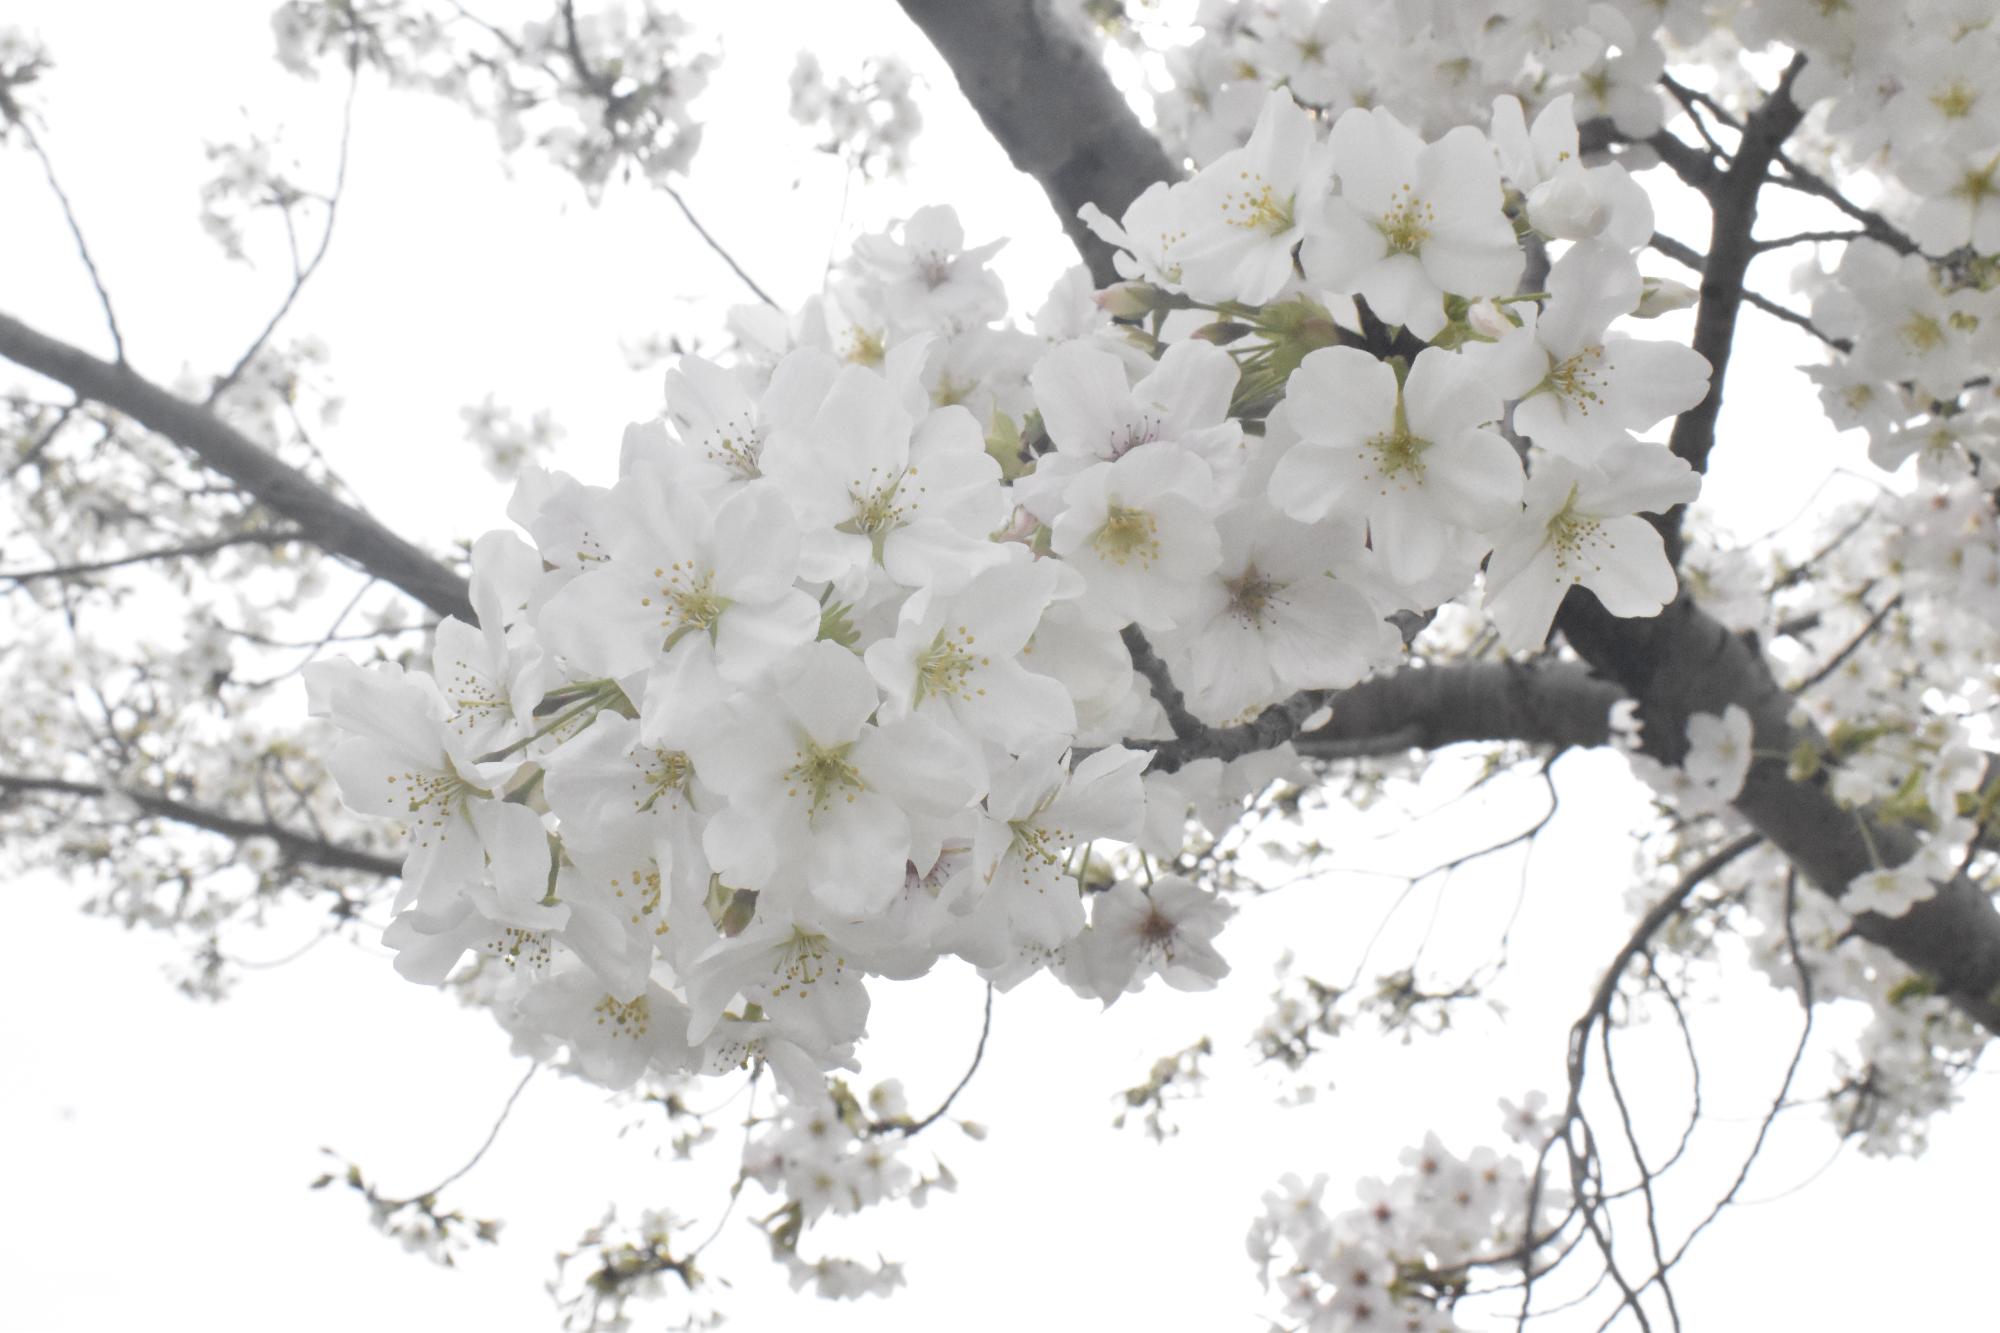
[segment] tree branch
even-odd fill
[[[0,579],[19,585],[51,578],[69,578],[152,561],[205,556],[238,545],[280,546],[300,541],[304,535],[295,528],[234,533],[166,548],[144,551],[106,560],[17,571],[0,570]]]
[[[300,265],[294,246],[292,283],[282,301],[255,338],[226,373],[214,381],[203,405],[212,408],[219,398],[236,382],[267,343],[294,306],[299,296],[323,263],[329,251],[348,172],[354,106],[359,84],[358,55],[350,49],[348,87],[344,98],[335,178],[330,193],[326,196],[324,225],[316,248],[309,260]],[[284,208],[288,233],[292,224],[291,203],[285,203]]]
[[[1701,402],[1678,416],[1670,438],[1671,450],[1698,471],[1704,471],[1712,448],[1738,312],[1743,301],[1748,265],[1757,253],[1751,235],[1756,220],[1758,195],[1783,144],[1805,114],[1789,94],[1806,61],[1802,54],[1791,61],[1777,87],[1747,119],[1736,154],[1726,172],[1706,190],[1714,212],[1692,345],[1712,366],[1708,392]],[[1671,554],[1678,555],[1678,510],[1667,534]]]
[[[392,879],[401,876],[401,861],[339,844],[272,823],[248,820],[138,789],[72,781],[51,777],[0,773],[0,797],[38,793],[94,799],[127,799],[147,815],[167,819],[243,842],[256,837],[272,841],[288,861],[337,869],[361,871]]]
[[[1799,327],[1839,351],[1850,352],[1854,349],[1852,340],[1828,334],[1817,326],[1810,318],[1752,290],[1740,289],[1741,299],[1779,319]],[[1706,272],[1707,258],[1683,242],[1656,232],[1649,241],[1651,248],[1698,273]],[[1760,254],[1774,247],[1774,243],[1752,242],[1752,250]],[[1820,237],[1816,239],[1836,239],[1840,237]],[[1842,237],[1861,233],[1842,233]]]
[[[1110,248],[1076,217],[1083,204],[1092,202],[1116,218],[1153,182],[1178,178],[1180,171],[1110,81],[1098,51],[1053,11],[1047,0],[899,0],[903,8],[950,65],[962,91],[1016,167],[1037,179],[1100,288],[1119,281]]]
[[[1752,720],[1756,758],[1734,808],[1819,887],[1837,900],[1858,875],[1906,861],[1916,851],[1917,837],[1905,826],[1880,822],[1834,801],[1823,772],[1804,782],[1791,781],[1786,757],[1802,743],[1819,745],[1816,737],[1791,726],[1792,695],[1781,687],[1752,639],[1736,635],[1685,597],[1651,619],[1615,619],[1589,594],[1571,593],[1556,624],[1588,663],[1623,686],[1638,703],[1646,752],[1667,763],[1678,763],[1685,753],[1687,718],[1698,712],[1721,714],[1732,702],[1745,708]],[[1937,991],[1985,1029],[2000,1035],[2000,913],[1979,887],[1961,873],[1929,900],[1896,919],[1865,913],[1856,918],[1855,931],[1935,981]]]
[[[1303,756],[1327,760],[1384,756],[1466,742],[1511,740],[1559,746],[1597,746],[1609,741],[1609,709],[1623,696],[1620,688],[1575,662],[1544,660],[1530,663],[1505,661],[1416,666],[1363,682],[1338,693],[1310,689],[1268,709],[1252,722],[1230,727],[1193,726],[1168,742],[1130,741],[1126,744],[1154,750],[1149,772],[1171,772],[1199,758],[1231,759],[1291,741]],[[1299,725],[1330,702],[1333,716],[1323,725],[1301,735]]]
[[[99,302],[113,346],[116,362],[122,366],[126,360],[125,343],[110,297],[69,198],[59,182],[52,160],[27,121],[9,111],[4,119],[20,128],[31,150],[39,162],[49,185],[55,196]]]
[[[1414,667],[1366,681],[1337,695],[1330,721],[1293,742],[1300,754],[1328,760],[1378,756],[1476,741],[1518,741],[1562,747],[1594,747],[1609,743],[1609,710],[1624,695],[1617,685],[1597,677],[1582,663],[1542,658],[1531,662],[1481,661]]]
[[[0,314],[0,355],[65,385],[82,397],[102,403],[173,441],[205,466],[230,479],[271,510],[293,521],[311,542],[405,592],[438,614],[474,620],[465,579],[367,514],[339,500],[299,470],[278,459],[216,415],[161,388],[122,365],[111,364]]]

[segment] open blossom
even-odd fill
[[[1488,425],[1500,416],[1500,400],[1465,358],[1434,347],[1420,352],[1400,385],[1394,368],[1355,348],[1333,347],[1308,354],[1287,384],[1290,415],[1302,438],[1280,458],[1269,483],[1270,503],[1294,519],[1311,522],[1332,513],[1367,517],[1375,548],[1393,578],[1419,580],[1445,559],[1453,526],[1490,530],[1517,513],[1522,489],[1521,464],[1513,449]]]
[[[1093,203],[1085,203],[1078,214],[1095,235],[1117,249],[1114,265],[1122,277],[1178,286],[1182,273],[1177,250],[1185,232],[1181,230],[1179,198],[1167,181],[1154,181],[1129,205],[1121,221],[1115,222]]]
[[[609,554],[559,591],[541,616],[544,639],[563,645],[563,657],[582,672],[623,678],[655,668],[683,653],[710,659],[725,678],[744,683],[767,675],[788,651],[811,640],[820,614],[812,598],[795,587],[801,557],[797,523],[781,495],[768,483],[743,487],[712,508],[707,498],[645,468],[629,474],[614,491],[601,541]]]
[[[965,409],[947,406],[914,419],[894,384],[870,369],[850,366],[839,374],[809,427],[777,433],[765,450],[764,467],[794,509],[800,534],[799,577],[833,583],[850,596],[877,566],[901,586],[961,587],[978,571],[1003,557],[989,537],[1006,519],[998,463],[986,452],[982,430]]]
[[[1515,429],[1539,446],[1578,462],[1590,462],[1602,449],[1702,401],[1711,371],[1705,357],[1680,343],[1607,333],[1610,323],[1639,304],[1642,282],[1636,264],[1625,251],[1596,241],[1573,246],[1555,266],[1549,280],[1551,299],[1539,313],[1528,309],[1521,327],[1504,334],[1495,345],[1478,349],[1478,362],[1505,396],[1518,399],[1513,421]]]
[[[907,863],[935,861],[941,844],[943,821],[964,809],[977,792],[962,756],[948,734],[927,718],[913,715],[879,725],[870,721],[881,700],[861,660],[837,644],[821,640],[801,650],[799,668],[773,696],[741,699],[724,725],[697,738],[691,746],[695,767],[729,802],[703,829],[703,848],[726,885],[809,894],[829,910],[860,916],[881,909],[903,890]]]
[[[1310,115],[1283,90],[1270,93],[1246,146],[1222,154],[1182,187],[1177,198],[1182,229],[1172,252],[1179,266],[1181,284],[1199,300],[1263,303],[1278,295],[1292,277],[1294,249],[1306,238],[1327,188],[1329,168]]]
[[[1180,990],[1210,990],[1229,969],[1211,943],[1232,911],[1226,904],[1182,876],[1162,876],[1146,886],[1127,879],[1095,897],[1089,928],[1067,952],[1066,979],[1077,991],[1100,999],[1107,1007],[1123,993],[1138,991],[1149,976],[1158,975],[1170,986]]]
[[[1005,313],[1006,299],[999,278],[987,269],[984,262],[1004,246],[1005,240],[967,249],[963,229],[953,208],[933,204],[916,210],[902,224],[900,240],[885,233],[861,236],[854,243],[852,264],[865,278],[875,300],[895,326],[928,328],[946,332],[983,325]]]
[[[451,709],[432,680],[385,664],[365,670],[350,662],[335,661],[307,667],[309,707],[349,732],[326,760],[345,804],[359,813],[400,820],[409,828],[412,838],[395,907],[399,911],[413,903],[437,912],[462,892],[464,885],[484,879],[488,843],[513,845],[524,818],[533,823],[533,812],[494,799],[520,765],[520,757],[504,757],[482,762],[446,724]],[[541,895],[538,887],[523,908]]]
[[[1149,628],[1171,628],[1195,601],[1198,577],[1214,568],[1220,559],[1219,539],[1209,507],[1214,500],[1211,470],[1195,455],[1175,446],[1132,449],[1110,464],[1085,469],[1063,492],[1064,508],[1053,527],[1052,548],[1084,577],[1090,610],[1113,623],[1133,622]]]
[[[883,717],[891,718],[914,712],[963,729],[967,736],[1019,750],[1050,734],[1070,735],[1075,729],[1075,710],[1068,691],[1056,679],[1030,671],[1020,658],[1054,592],[1059,577],[1053,562],[1034,562],[1023,547],[1015,546],[1016,558],[983,572],[961,591],[949,595],[921,590],[905,603],[894,638],[877,639],[863,655],[869,669],[886,694]]]
[[[1288,520],[1252,501],[1233,509],[1221,522],[1222,561],[1216,569],[1198,581],[1198,596],[1178,629],[1162,636],[1156,646],[1168,656],[1192,712],[1207,722],[1223,723],[1307,688],[1342,688],[1397,658],[1402,639],[1365,594],[1333,572],[1363,545],[1358,523],[1332,521],[1310,526]]]
[[[1079,846],[1095,838],[1129,839],[1137,835],[1144,812],[1140,773],[1150,754],[1114,746],[1098,751],[1069,769],[1063,763],[1065,748],[1059,739],[1038,745],[995,774],[975,836],[973,858],[982,886],[982,915],[1017,941],[1052,948],[1074,937],[1084,927],[1084,914],[1071,860]]]
[[[743,484],[762,476],[762,454],[771,435],[780,430],[803,428],[824,398],[840,363],[821,348],[797,348],[776,364],[760,392],[743,368],[728,369],[697,356],[684,356],[666,376],[666,423],[631,427],[626,434],[620,471],[627,472],[641,462],[671,461],[678,482],[707,490]]]
[[[1129,384],[1123,360],[1088,342],[1064,343],[1045,354],[1030,374],[1035,401],[1056,451],[1038,458],[1034,470],[1014,485],[1015,498],[1044,521],[1053,521],[1062,509],[1062,492],[1082,470],[1116,461],[1136,449],[1162,443],[1192,452],[1217,475],[1239,465],[1243,428],[1227,414],[1238,379],[1237,365],[1226,351],[1206,341],[1188,340],[1170,346],[1153,369],[1136,384]]]
[[[1868,911],[1886,917],[1900,916],[1934,897],[1942,885],[1957,877],[1965,847],[1976,834],[1971,820],[1955,816],[1945,820],[1919,845],[1916,853],[1895,867],[1878,867],[1855,877],[1839,897],[1839,906],[1855,916]]]
[[[1613,616],[1638,617],[1655,615],[1677,594],[1677,581],[1659,532],[1637,513],[1661,512],[1695,497],[1700,479],[1685,462],[1659,445],[1631,443],[1605,452],[1603,469],[1578,465],[1560,457],[1543,457],[1528,484],[1525,512],[1499,533],[1486,575],[1485,607],[1511,652],[1539,648],[1565,595],[1576,585],[1590,590]]]
[[[1553,98],[1537,115],[1531,127],[1527,124],[1519,100],[1509,95],[1495,99],[1490,131],[1503,176],[1524,195],[1530,223],[1551,239],[1582,240],[1603,237],[1627,252],[1643,246],[1652,234],[1654,217],[1649,197],[1622,166],[1583,166],[1571,93]]]
[[[1523,269],[1523,255],[1504,211],[1500,175],[1490,144],[1478,130],[1462,126],[1430,145],[1385,109],[1346,111],[1335,124],[1331,141],[1341,191],[1325,212],[1324,233],[1308,242],[1301,256],[1309,279],[1318,284],[1363,296],[1379,317],[1428,339],[1445,327],[1444,294],[1473,297],[1511,294]]]

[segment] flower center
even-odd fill
[[[1397,190],[1388,209],[1377,224],[1393,252],[1416,255],[1431,235],[1436,216],[1432,207],[1414,195],[1413,187],[1406,183]]]
[[[943,285],[950,278],[952,263],[944,254],[929,252],[921,252],[915,256],[915,268],[919,277],[929,289],[935,290]]]
[[[1109,457],[1114,461],[1133,449],[1158,439],[1163,422],[1155,419],[1150,412],[1140,414],[1138,418],[1127,423],[1121,432],[1113,431],[1110,444]]]
[[[455,663],[453,675],[444,683],[445,694],[456,710],[451,720],[452,729],[459,735],[465,735],[492,717],[509,711],[509,705],[490,683],[474,673],[467,663]]]
[[[868,537],[875,563],[882,563],[887,535],[906,522],[906,507],[901,500],[900,489],[906,477],[914,477],[916,469],[908,467],[886,482],[872,486],[858,478],[849,484],[849,493],[853,506],[852,517],[836,525],[836,531]]]
[[[1407,476],[1417,484],[1422,484],[1427,469],[1422,456],[1432,443],[1411,433],[1406,424],[1398,423],[1391,431],[1371,437],[1366,444],[1374,453],[1376,470],[1384,481]]]
[[[637,907],[628,914],[631,924],[639,924],[643,918],[660,914],[663,897],[663,881],[658,865],[654,863],[644,870],[635,869],[630,874],[629,883],[638,900]],[[615,877],[612,881],[614,896],[621,899],[627,896],[626,887]],[[662,918],[654,928],[654,935],[668,934],[669,924]]]
[[[1976,103],[1976,94],[1961,81],[1955,80],[1931,95],[1930,100],[1943,116],[1949,119],[1961,119],[1968,116]]]
[[[1222,208],[1226,224],[1246,230],[1262,232],[1274,236],[1282,235],[1295,227],[1293,196],[1278,198],[1273,188],[1257,174],[1246,171],[1241,173],[1241,190],[1226,192],[1223,197]]]
[[[1160,555],[1156,518],[1149,511],[1115,505],[1110,505],[1105,521],[1092,538],[1091,547],[1103,558],[1122,566],[1135,557],[1146,567]]]
[[[650,1016],[647,997],[642,995],[629,1002],[619,1002],[607,993],[593,1009],[599,1026],[609,1025],[612,1029],[612,1036],[638,1040],[648,1032]]]
[[[517,970],[523,963],[534,973],[546,967],[551,959],[551,937],[548,932],[533,931],[506,925],[487,945],[487,950],[501,959],[510,970]]]
[[[491,794],[466,781],[454,771],[447,769],[428,773],[408,771],[388,776],[387,781],[393,785],[401,784],[407,799],[407,812],[414,824],[420,846],[428,845],[430,832],[442,830],[453,815],[462,811],[471,796],[487,797]]]
[[[656,598],[661,606],[661,627],[666,633],[663,649],[671,649],[686,634],[697,631],[712,635],[720,618],[732,601],[714,592],[714,571],[697,572],[693,561],[684,561],[653,570],[653,577],[661,581]],[[641,606],[652,607],[655,603],[655,596],[641,597]]]
[[[1604,350],[1601,346],[1591,346],[1573,355],[1552,369],[1544,382],[1545,387],[1561,399],[1566,408],[1584,416],[1589,416],[1592,405],[1602,401],[1598,390],[1605,378],[1601,365]]]
[[[1009,826],[1013,835],[1011,851],[1022,863],[1022,877],[1024,882],[1035,880],[1036,865],[1048,870],[1057,870],[1070,854],[1069,837],[1064,830],[1037,823],[1032,815],[1029,819],[1011,821]]]
[[[1932,352],[1944,343],[1945,337],[1943,326],[1932,316],[1922,313],[1913,313],[1898,331],[1913,350],[1921,354]]]
[[[691,760],[684,752],[655,749],[652,763],[643,769],[644,784],[648,795],[635,807],[639,813],[648,812],[664,796],[672,794],[676,799],[669,804],[677,804],[680,797],[684,797],[693,772]]]
[[[1549,542],[1554,553],[1559,571],[1570,571],[1572,567],[1588,563],[1595,571],[1602,568],[1591,551],[1600,544],[1608,548],[1616,545],[1604,539],[1600,523],[1596,518],[1578,512],[1576,508],[1577,487],[1573,485],[1563,509],[1550,520],[1547,530]],[[1581,573],[1570,573],[1570,582],[1580,582]]]
[[[774,999],[796,988],[799,999],[809,998],[811,987],[831,970],[837,974],[844,966],[844,958],[835,955],[829,963],[831,943],[825,936],[795,926],[792,937],[780,950],[772,971],[783,978],[769,992]]]
[[[1953,188],[1952,193],[1969,201],[1976,210],[1987,199],[2000,194],[2000,183],[1995,183],[1996,172],[2000,172],[2000,153],[1981,167],[1966,171],[1959,182]]]
[[[783,774],[788,784],[787,795],[796,798],[803,791],[809,793],[809,813],[817,814],[827,807],[837,794],[844,794],[847,802],[853,802],[857,791],[866,789],[857,769],[846,758],[854,743],[822,747],[808,740],[803,751],[795,751],[796,763]]]
[[[954,636],[941,627],[931,645],[918,657],[916,664],[917,679],[913,704],[932,695],[956,695],[963,701],[971,703],[976,695],[965,687],[976,668],[990,666],[990,659],[975,653],[971,648],[976,638],[966,626],[960,624]],[[984,695],[984,689],[979,687],[975,694]]]
[[[1273,599],[1286,585],[1263,576],[1253,565],[1247,566],[1240,578],[1224,583],[1230,595],[1227,610],[1238,619],[1253,628],[1262,628],[1265,609]]]
[[[1140,924],[1138,932],[1143,945],[1149,949],[1161,949],[1170,960],[1173,952],[1171,946],[1177,931],[1176,923],[1159,912],[1158,907],[1152,907]]]
[[[886,347],[883,335],[856,326],[848,331],[844,356],[850,363],[879,368],[886,356]]]
[[[705,453],[709,460],[727,468],[746,480],[761,476],[760,460],[763,443],[762,431],[744,413],[719,426],[703,441]]]

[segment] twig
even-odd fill
[[[287,545],[305,540],[305,534],[299,529],[276,529],[229,534],[172,547],[156,549],[107,560],[18,571],[0,570],[0,579],[19,585],[50,578],[69,578],[151,561],[204,556],[235,546],[252,544],[270,546]]]
[[[705,227],[679,192],[673,186],[661,181],[656,183],[678,207],[685,218],[708,247],[724,261],[731,270],[763,303],[776,309],[781,307],[745,270],[724,245]]]
[[[325,198],[326,215],[318,246],[310,259],[301,267],[298,262],[296,242],[293,249],[293,282],[279,306],[256,337],[227,372],[215,380],[203,404],[210,407],[235,383],[271,338],[327,255],[334,232],[339,204],[343,194],[349,159],[354,103],[359,84],[358,59],[350,53],[349,63],[350,79],[343,106],[335,180],[331,191]],[[291,226],[290,204],[284,208],[288,231]]]
[[[537,1063],[532,1063],[507,1099],[480,1146],[468,1160],[432,1187],[407,1198],[382,1201],[389,1207],[398,1207],[428,1199],[434,1200],[442,1191],[462,1178],[477,1166],[496,1141],[519,1097],[542,1066]]]
[[[303,834],[293,829],[248,820],[140,789],[68,780],[49,776],[0,773],[0,795],[45,793],[93,799],[122,798],[137,806],[145,815],[168,819],[242,842],[262,838],[275,843],[286,860],[334,869],[362,871],[387,878],[400,877],[402,861]]]
[[[115,363],[123,366],[127,361],[125,345],[110,297],[101,277],[69,198],[59,182],[52,162],[26,118],[17,118],[12,121],[21,129],[32,151],[40,163],[50,187],[55,195],[99,301],[113,343]]]
[[[870,1122],[869,1129],[871,1134],[894,1132],[909,1138],[929,1127],[944,1115],[969,1083],[980,1066],[990,1033],[995,987],[989,982],[986,989],[981,1031],[972,1060],[967,1069],[939,1106],[922,1118],[913,1122],[896,1121]]]
[[[1821,683],[1841,667],[1879,628],[1887,618],[1902,605],[1903,595],[1899,592],[1875,612],[1858,633],[1837,651],[1835,655],[1794,688],[1794,693],[1804,693]]]
[[[1163,710],[1176,737],[1184,741],[1197,737],[1206,731],[1205,725],[1188,710],[1183,693],[1173,680],[1169,669],[1153,648],[1141,629],[1135,625],[1127,625],[1121,631],[1121,638],[1131,657],[1133,666],[1150,684],[1153,696]]]

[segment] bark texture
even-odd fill
[[[1076,217],[1084,203],[1094,203],[1115,219],[1151,183],[1175,178],[1181,173],[1107,77],[1098,45],[1053,12],[1046,0],[901,0],[902,7],[949,63],[963,93],[1016,166],[1039,182],[1100,288],[1119,281],[1109,248]]]

